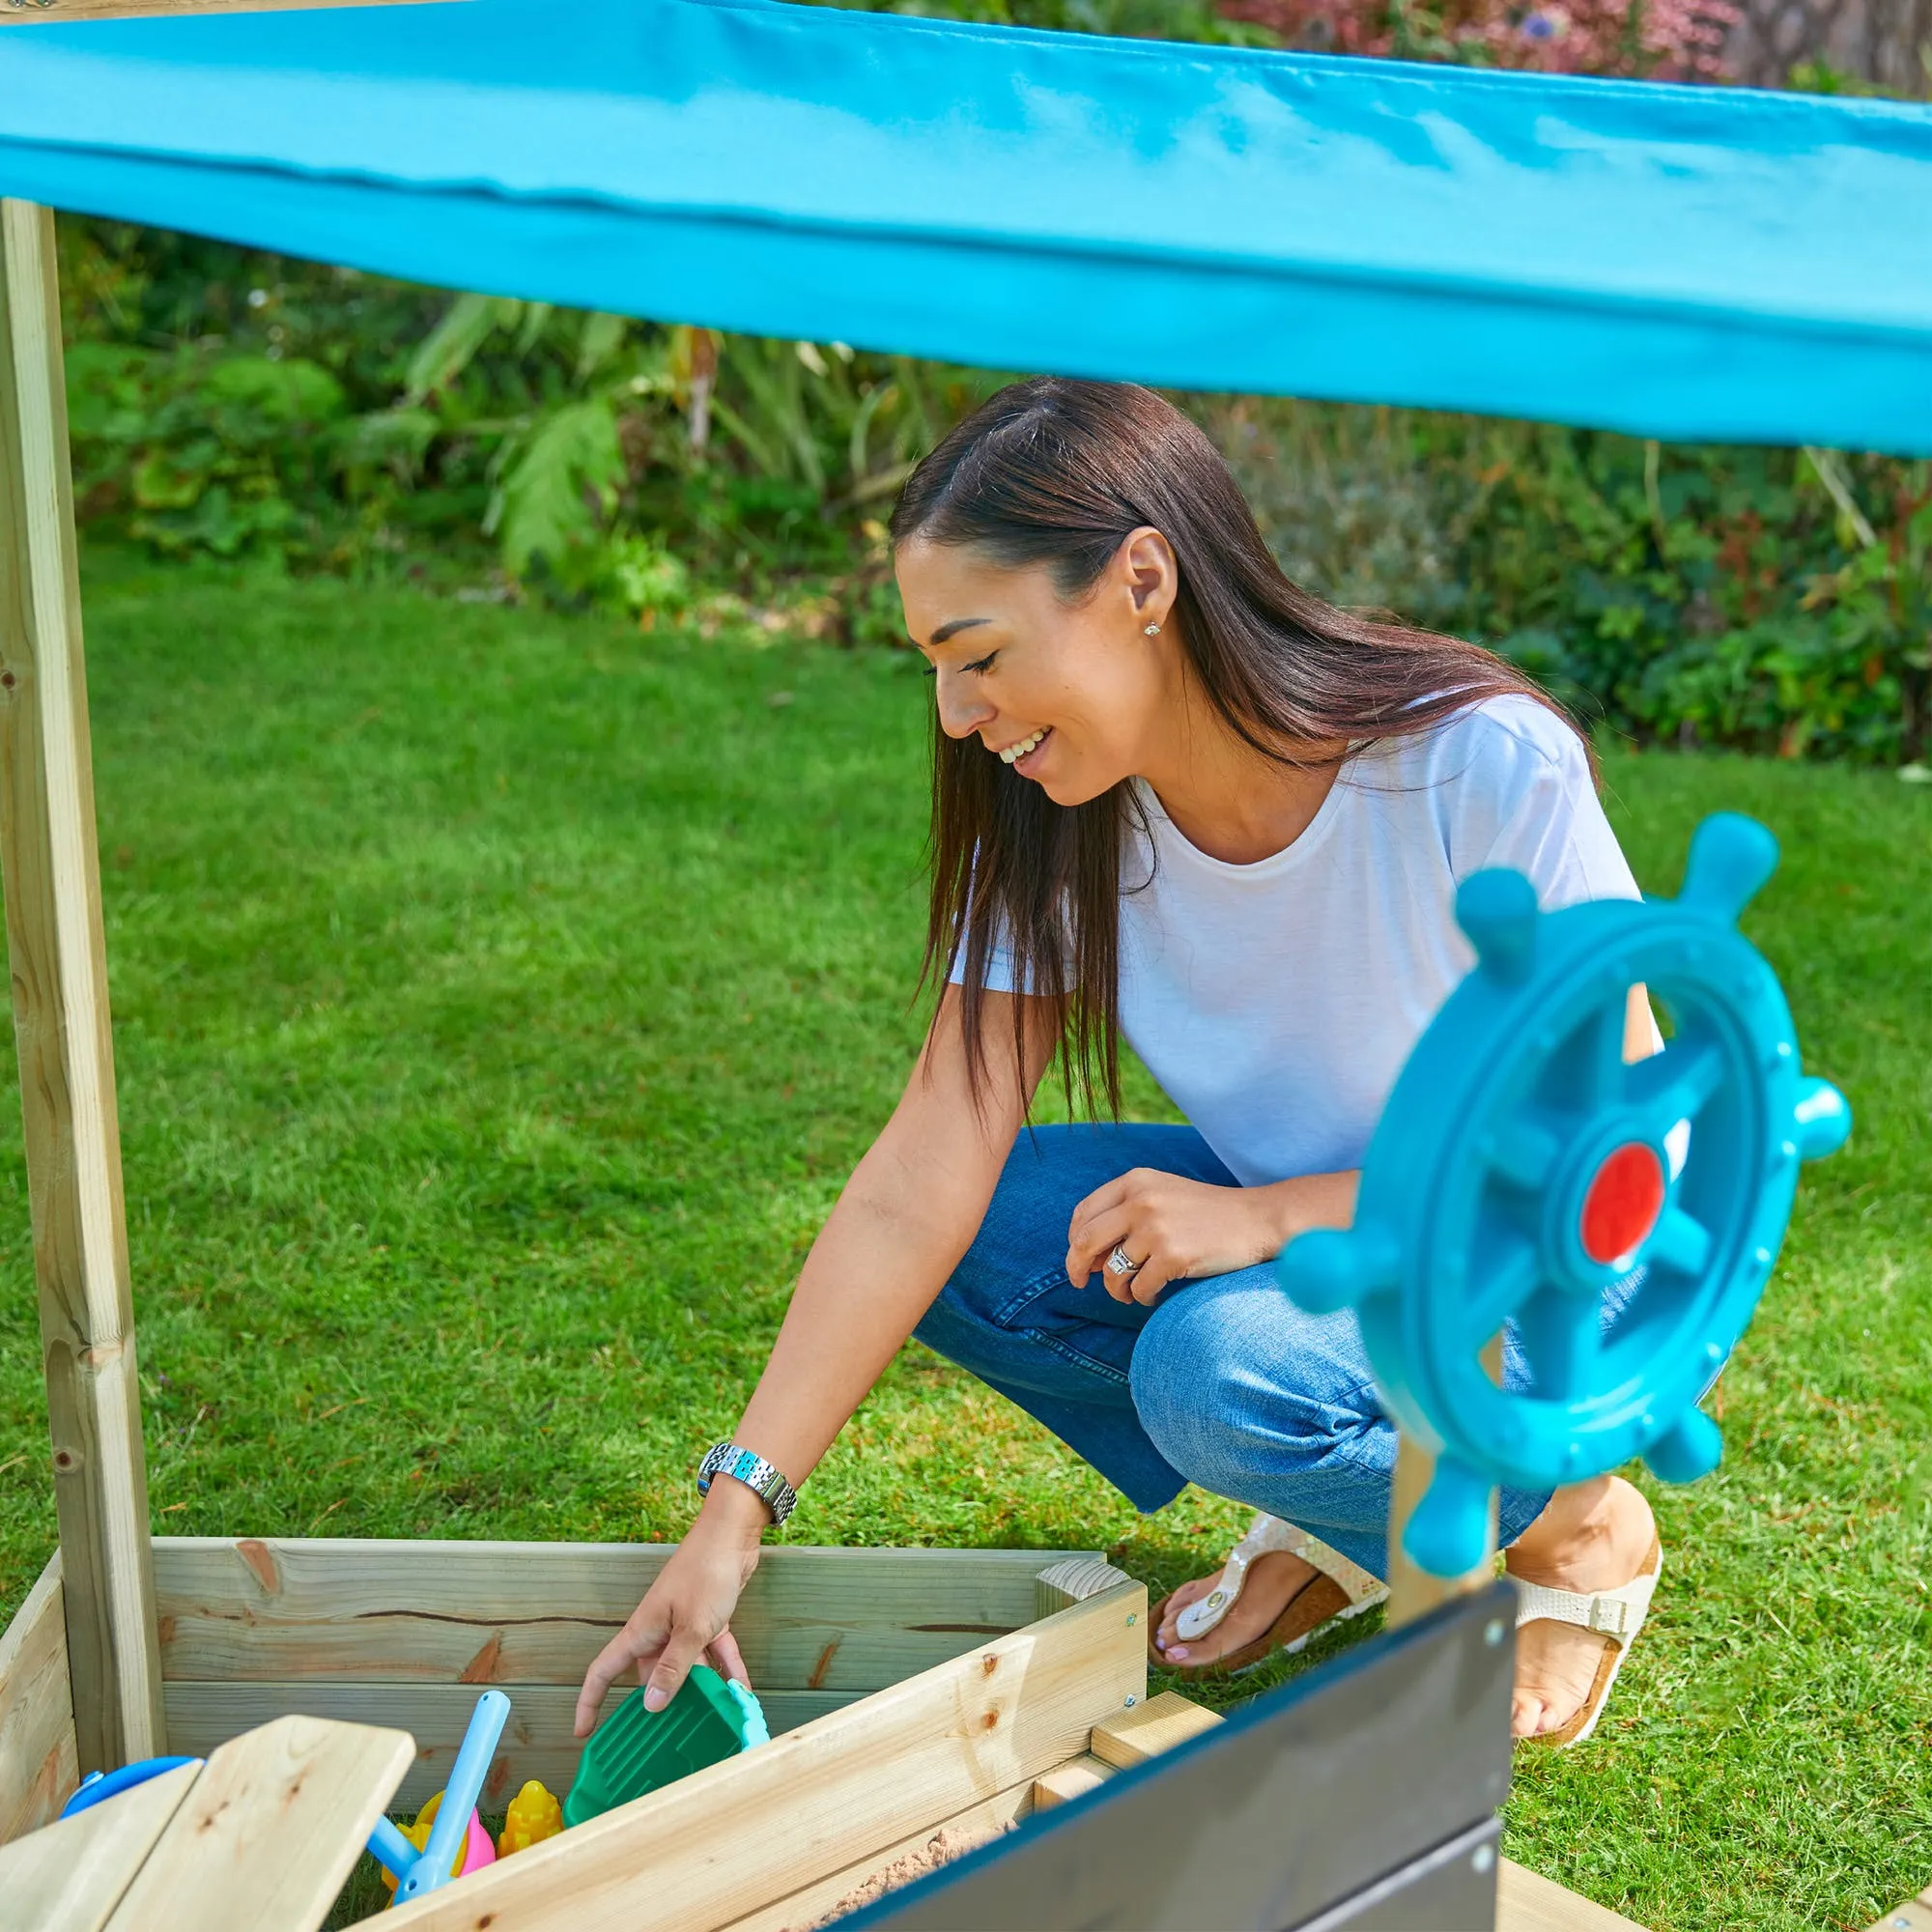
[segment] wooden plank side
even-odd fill
[[[632,1932],[646,1917],[656,1932],[711,1932],[833,1871],[871,1857],[968,1806],[1011,1789],[1078,1753],[1094,1724],[1144,1693],[1146,1590],[1132,1584],[1101,1595],[628,1805],[478,1873],[393,1916],[399,1932]]]
[[[79,1779],[69,1679],[65,1610],[58,1552],[54,1554],[0,1640],[0,1846],[51,1822]]]
[[[1645,1932],[1634,1921],[1504,1858],[1499,1863],[1496,1932]]]
[[[428,0],[0,0],[0,25],[81,19],[115,19],[266,11],[312,11],[324,8],[375,5],[428,4]]]
[[[148,1857],[108,1924],[109,1932],[313,1932],[333,1903],[413,1753],[407,1733],[290,1717],[224,1746],[210,1757],[190,1792]]]
[[[770,1904],[730,1922],[722,1932],[804,1932],[842,1904],[872,1877],[900,1859],[923,1851],[936,1834],[944,1832],[963,1840],[980,1840],[996,1835],[1030,1813],[1032,1785],[1021,1783],[916,1832],[866,1859],[850,1863]]]
[[[610,1636],[624,1624],[674,1546],[159,1538],[154,1548],[163,1679],[203,1682],[411,1679],[440,1683],[576,1685]],[[766,1550],[732,1621],[756,1687],[864,1691],[882,1689],[1035,1619],[1036,1575],[1045,1568],[1098,1560],[1062,1551],[776,1548]]]
[[[1126,1769],[1151,1758],[1224,1721],[1220,1714],[1198,1705],[1177,1692],[1167,1691],[1095,1725],[1089,1747],[1093,1755],[1116,1769]]]
[[[0,1850],[0,1897],[6,1901],[6,1923],[16,1932],[101,1932],[152,1850],[195,1784],[201,1766],[181,1766],[113,1800],[52,1825]]]
[[[83,1770],[156,1754],[163,1742],[149,1548],[149,1524],[103,944],[52,213],[26,202],[0,199],[0,861],[13,993],[77,1749]]]
[[[476,1703],[477,1690],[463,1686],[331,1683],[170,1684],[164,1687],[171,1747],[180,1753],[209,1754],[222,1744],[288,1714],[300,1714],[340,1722],[390,1724],[412,1733],[419,1754],[396,1792],[398,1804],[412,1809],[443,1785]],[[582,1745],[572,1736],[576,1690],[568,1687],[519,1687],[511,1689],[512,1712],[486,1786],[486,1806],[500,1808],[526,1780],[535,1777],[561,1798],[574,1779]],[[761,1693],[761,1702],[773,1734],[797,1728],[859,1699],[859,1692],[777,1691]],[[613,1689],[603,1707],[607,1717],[632,1687]]]
[[[1042,1775],[1034,1781],[1033,1809],[1049,1809],[1083,1796],[1098,1787],[1116,1775],[1116,1767],[1089,1752]]]

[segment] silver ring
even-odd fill
[[[1108,1272],[1118,1277],[1128,1277],[1138,1272],[1145,1263],[1131,1260],[1127,1255],[1122,1245],[1116,1244],[1108,1257],[1105,1264]]]

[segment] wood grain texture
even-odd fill
[[[477,1700],[473,1686],[330,1682],[165,1685],[170,1745],[177,1752],[201,1754],[292,1712],[346,1723],[392,1724],[412,1734],[419,1753],[398,1788],[398,1804],[412,1808],[443,1785]],[[560,1797],[574,1779],[582,1745],[573,1737],[576,1687],[512,1687],[512,1712],[485,1789],[486,1807],[501,1808],[527,1778],[538,1778]],[[858,1700],[860,1692],[764,1691],[759,1698],[773,1733],[796,1728]],[[632,1687],[613,1688],[602,1710],[607,1717]]]
[[[426,4],[428,0],[0,0],[0,25],[81,19],[114,19],[269,11],[307,11],[343,6]]]
[[[1634,1922],[1505,1859],[1499,1862],[1496,1932],[1645,1932]]]
[[[108,1932],[313,1932],[328,1911],[413,1754],[412,1740],[402,1731],[328,1723],[292,1716],[230,1743],[213,1753],[108,1921]]]
[[[71,1698],[60,1558],[56,1551],[0,1640],[0,1846],[51,1822],[79,1780]]]
[[[102,1932],[129,1886],[199,1777],[200,1765],[180,1767],[121,1796],[0,1849],[0,1899],[5,1899],[5,1923],[15,1932]]]
[[[213,1682],[400,1679],[430,1683],[577,1685],[606,1640],[622,1626],[668,1555],[670,1546],[158,1538],[154,1557],[162,1676],[169,1681]],[[866,1691],[884,1688],[1036,1619],[1037,1574],[1071,1562],[1124,1580],[1093,1557],[1058,1551],[778,1548],[766,1550],[732,1621],[755,1686],[764,1689]]]
[[[1033,1809],[1039,1810],[1053,1808],[1097,1788],[1115,1775],[1116,1767],[1090,1753],[1084,1754],[1040,1776],[1035,1782],[1033,1793]]]
[[[74,1721],[83,1771],[157,1753],[163,1742],[149,1549],[149,1525],[109,1020],[51,212],[25,202],[0,200],[0,845],[43,1358],[48,1399]]]
[[[862,1860],[846,1865],[783,1897],[731,1922],[722,1932],[804,1932],[848,1898],[877,1873],[902,1857],[921,1851],[942,1831],[962,1838],[993,1837],[1030,1813],[1032,1786],[1023,1782],[925,1827]]]
[[[1126,1584],[841,1710],[492,1866],[392,1916],[398,1932],[631,1932],[647,1919],[655,1932],[713,1932],[847,1865],[862,1862],[978,1803],[1019,1787],[1078,1752],[1094,1723],[1144,1693],[1146,1591]]]
[[[1039,1620],[1083,1600],[1132,1580],[1096,1554],[1071,1556],[1049,1563],[1037,1575],[1033,1617]]]
[[[1090,1747],[1092,1754],[1116,1770],[1129,1768],[1172,1748],[1223,1721],[1221,1715],[1195,1704],[1178,1692],[1167,1691],[1094,1725]]]

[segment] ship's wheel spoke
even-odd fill
[[[1599,1353],[1600,1303],[1596,1296],[1582,1297],[1547,1286],[1525,1302],[1517,1317],[1519,1338],[1531,1367],[1533,1392],[1538,1398],[1559,1402],[1573,1402],[1587,1386]]]
[[[1681,1039],[1666,1046],[1663,1052],[1636,1065],[1628,1075],[1633,1097],[1649,1119],[1658,1140],[1677,1122],[1693,1119],[1720,1085],[1725,1071],[1721,1050],[1709,1042]]]
[[[1492,1171],[1501,1179],[1520,1191],[1531,1192],[1541,1189],[1551,1176],[1562,1151],[1561,1143],[1554,1133],[1531,1114],[1520,1113],[1493,1132],[1486,1151]]]
[[[1538,1288],[1541,1273],[1538,1250],[1527,1241],[1517,1243],[1505,1260],[1486,1272],[1470,1298],[1470,1314],[1473,1329],[1480,1341],[1488,1341]]]
[[[1685,1209],[1674,1205],[1666,1206],[1642,1252],[1643,1259],[1690,1278],[1702,1275],[1709,1263],[1714,1243],[1710,1231]]]
[[[1550,1059],[1547,1091],[1564,1110],[1591,1114],[1622,1101],[1626,1092],[1629,1070],[1624,1059],[1625,1010],[1622,1002],[1609,1001],[1590,1013]]]

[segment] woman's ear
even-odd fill
[[[1155,635],[1165,623],[1178,594],[1179,569],[1172,548],[1165,536],[1152,526],[1144,526],[1130,533],[1122,546],[1119,562],[1136,619],[1147,635]]]

